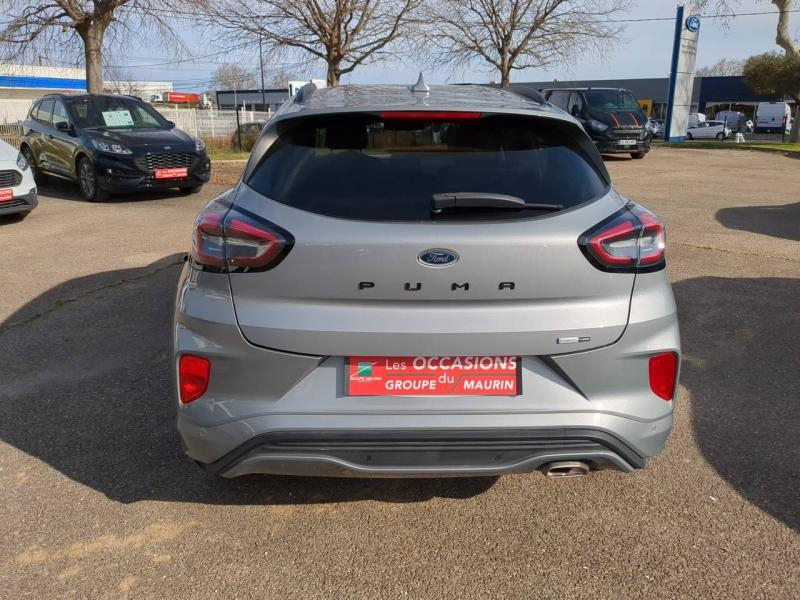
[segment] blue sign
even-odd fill
[[[690,32],[695,32],[699,31],[701,24],[699,16],[694,15],[690,15],[685,21],[686,27]]]

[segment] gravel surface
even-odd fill
[[[346,480],[250,477],[229,481],[210,478],[183,458],[175,430],[169,376],[170,319],[177,277],[197,210],[220,188],[208,186],[195,197],[166,193],[96,204],[82,203],[69,185],[43,186],[40,207],[24,220],[0,219],[0,507],[0,597],[7,598],[584,598],[798,598],[800,587],[800,418],[800,345],[800,161],[778,155],[741,151],[655,149],[645,160],[608,159],[617,189],[657,211],[668,225],[668,270],[678,302],[685,354],[675,428],[665,453],[631,476],[605,470],[580,479],[549,480],[539,474],[460,480]]]

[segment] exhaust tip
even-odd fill
[[[591,469],[587,463],[580,461],[560,461],[550,463],[544,466],[543,470],[546,476],[550,478],[581,477],[588,474]]]

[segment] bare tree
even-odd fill
[[[711,65],[707,65],[696,70],[696,76],[706,77],[713,76],[735,76],[742,75],[743,70],[746,59],[728,59],[724,58]]]
[[[309,54],[327,64],[327,83],[332,86],[338,84],[342,75],[351,72],[361,65],[376,61],[393,54],[398,43],[408,38],[416,24],[414,15],[423,0],[214,0],[209,14],[212,26],[221,29],[229,44],[231,38],[256,40],[260,36],[274,50],[286,50]]]
[[[499,71],[501,86],[509,85],[511,71],[529,68],[540,68],[569,63],[580,54],[601,54],[618,40],[623,27],[609,18],[628,8],[628,0],[431,0],[426,9],[426,19],[435,29],[430,37],[440,63],[456,68],[483,63]]]
[[[219,66],[214,73],[212,80],[217,90],[236,90],[253,89],[258,87],[256,76],[253,72],[235,64],[226,63]]]
[[[787,55],[800,56],[800,44],[792,38],[790,27],[790,16],[794,8],[800,6],[800,0],[769,0],[775,6],[778,12],[778,19],[776,27],[776,44],[784,50]],[[734,16],[736,7],[740,4],[740,0],[696,0],[697,10],[710,10],[712,14],[724,19]]]
[[[72,59],[82,51],[86,71],[87,89],[90,93],[103,93],[103,48],[108,34],[117,39],[129,35],[138,37],[141,47],[143,39],[152,38],[153,30],[165,36],[172,32],[168,15],[172,15],[185,4],[196,10],[206,0],[0,0],[0,12],[6,17],[0,28],[0,57],[11,60],[56,52],[63,57]],[[148,31],[149,36],[140,35]]]
[[[279,69],[272,74],[269,79],[269,85],[274,88],[288,88],[289,82],[291,80],[294,78],[287,70],[283,69]]]

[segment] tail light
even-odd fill
[[[188,354],[180,356],[178,369],[179,381],[179,389],[180,399],[182,403],[187,404],[201,397],[206,391],[208,386],[210,375],[210,361],[203,357]]]
[[[649,377],[650,387],[654,394],[667,401],[674,399],[678,362],[677,356],[673,351],[652,356],[649,360]]]
[[[445,121],[449,122],[466,121],[471,121],[480,119],[482,115],[480,112],[452,111],[385,111],[380,113],[381,119],[385,121],[399,120],[408,121]]]
[[[285,230],[243,209],[224,204],[212,202],[199,216],[196,221],[191,255],[193,264],[201,269],[233,272],[252,271],[263,271],[273,268],[288,254],[294,243],[294,238]]]
[[[655,214],[634,203],[629,203],[626,207],[606,219],[582,234],[578,240],[579,247],[592,264],[600,270],[626,272],[646,272],[662,269],[665,265],[665,230],[662,223]]]

